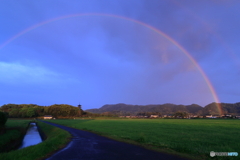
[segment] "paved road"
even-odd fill
[[[47,160],[187,160],[176,156],[157,152],[145,149],[141,147],[121,142],[116,141],[97,135],[93,133],[72,128],[44,121],[41,121],[47,123],[65,130],[72,134],[73,137],[71,142],[63,149],[52,155],[51,157],[47,158]]]

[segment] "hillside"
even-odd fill
[[[134,114],[146,112],[152,112],[164,114],[172,114],[179,111],[184,112],[193,113],[191,114],[205,115],[210,114],[215,115],[219,114],[219,110],[217,107],[217,103],[211,103],[205,106],[206,107],[200,107],[202,106],[196,104],[186,105],[179,105],[167,103],[168,104],[154,105],[132,105],[121,103],[117,104],[109,104],[105,105],[98,109],[91,109],[85,110],[86,112],[97,113],[111,112],[115,112],[123,114]],[[222,107],[222,114],[227,114],[240,115],[240,102],[238,103],[233,103],[235,104],[227,103],[219,103]]]
[[[93,113],[97,113],[112,112],[121,111],[119,112],[135,114],[143,112],[158,112],[162,114],[170,114],[174,113],[178,111],[184,111],[189,113],[193,113],[195,114],[201,110],[202,110],[202,107],[196,104],[188,105],[179,105],[171,104],[153,105],[131,105],[121,103],[117,104],[113,104],[111,105],[109,104],[105,105],[98,109],[91,109],[85,110],[85,111]]]

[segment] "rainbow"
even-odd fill
[[[146,27],[152,30],[158,34],[164,37],[169,41],[179,48],[190,60],[196,67],[197,68],[204,79],[209,89],[212,94],[214,100],[215,100],[218,110],[221,115],[223,114],[223,111],[221,105],[220,105],[218,97],[210,81],[207,76],[203,70],[198,64],[196,61],[186,49],[185,49],[177,42],[169,36],[163,32],[156,28],[140,21],[126,17],[121,16],[117,15],[101,13],[85,13],[81,14],[74,14],[57,17],[34,25],[20,32],[9,39],[0,45],[0,49],[1,49],[8,44],[17,38],[26,33],[43,25],[56,21],[68,18],[70,18],[82,16],[104,16],[117,18],[127,20],[138,24]]]

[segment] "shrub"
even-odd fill
[[[0,126],[4,126],[8,118],[8,117],[7,113],[3,112],[0,111]]]

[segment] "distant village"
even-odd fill
[[[240,114],[239,116],[235,116],[228,114],[219,116],[217,115],[208,115],[204,116],[194,115],[181,116],[177,116],[173,114],[163,115],[155,115],[155,114],[148,116],[131,115],[129,116],[114,116],[110,115],[106,116],[102,115],[95,115],[91,114],[91,115],[80,116],[83,117],[87,118],[100,117],[117,117],[121,118],[138,119],[162,119],[160,118],[169,119],[196,119],[200,118],[211,119],[240,119]],[[43,116],[43,119],[57,119],[54,116],[50,115],[47,115]]]
[[[206,118],[210,118],[214,119],[218,118],[225,119],[240,119],[240,102],[231,104],[232,103],[216,103],[214,102],[209,104],[204,107],[202,107],[196,104],[186,105],[179,105],[167,103],[166,104],[154,105],[131,105],[122,103],[116,104],[111,104],[105,105],[98,109],[90,109],[86,110],[87,114],[87,115],[94,116],[105,116],[109,117],[130,118],[183,118],[187,119]]]
[[[122,116],[120,111],[111,111],[109,112],[97,113],[83,112],[86,113],[81,116],[90,118],[97,117],[113,117],[124,118],[128,118],[135,119],[133,118],[140,119],[196,119],[200,118],[204,119],[240,119],[240,113],[238,116],[236,113],[230,114],[215,115],[213,114],[199,115],[191,113],[183,112],[179,111],[172,114],[162,114],[158,112],[142,112],[134,114],[128,113],[122,113]]]
[[[167,115],[158,115],[142,116],[134,116],[136,115],[130,116],[118,116],[121,118],[153,118],[151,119],[156,118],[177,118],[181,119],[179,118],[189,119],[204,118],[211,118],[216,119],[214,118],[230,119],[240,119],[240,115],[236,116],[234,116],[229,114],[218,116],[220,115],[208,115],[204,116],[194,115],[180,116],[176,116],[173,114],[169,114]]]

